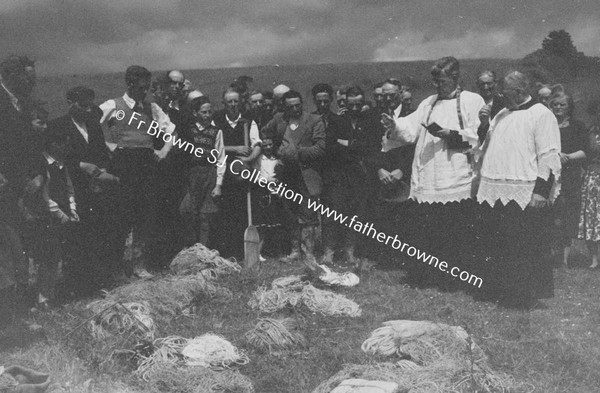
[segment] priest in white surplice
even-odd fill
[[[476,191],[476,172],[473,166],[472,150],[479,146],[477,131],[480,124],[478,113],[485,103],[478,94],[462,90],[458,84],[459,74],[459,63],[454,57],[444,57],[435,64],[431,71],[433,83],[438,93],[422,101],[415,112],[405,117],[394,119],[384,114],[381,120],[387,131],[384,137],[384,147],[416,143],[415,153],[412,168],[410,196],[416,203],[412,210],[414,214],[411,223],[415,228],[410,240],[450,265],[466,270],[470,253],[472,223],[476,206],[473,198]],[[409,269],[409,275],[418,283],[433,282],[443,287],[454,287],[457,283],[449,274],[435,273],[435,269],[424,267],[415,261]]]
[[[490,258],[482,258],[481,270],[486,284],[486,293],[508,306],[523,308],[534,306],[537,299],[551,297],[553,293],[552,265],[546,255],[550,239],[551,217],[547,208],[559,194],[561,169],[560,154],[561,148],[560,133],[556,118],[548,108],[532,99],[528,92],[529,82],[526,76],[518,72],[511,72],[503,80],[503,94],[507,101],[507,107],[499,112],[490,123],[490,129],[482,148],[481,182],[477,195],[478,202],[482,203],[483,215],[488,228],[482,232]]]

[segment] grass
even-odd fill
[[[556,270],[556,297],[545,302],[548,308],[529,311],[506,310],[490,303],[477,302],[463,293],[446,293],[433,289],[412,288],[403,284],[403,273],[398,270],[375,269],[363,274],[359,286],[337,291],[361,304],[363,313],[359,318],[329,317],[313,314],[304,308],[283,311],[275,316],[291,316],[297,319],[309,345],[305,350],[274,352],[270,353],[253,349],[244,341],[244,333],[252,328],[260,314],[246,306],[252,291],[260,285],[269,285],[273,278],[302,272],[303,267],[282,265],[271,259],[264,265],[261,273],[252,276],[236,275],[225,277],[219,282],[234,292],[234,298],[226,303],[222,300],[205,300],[198,304],[193,315],[177,317],[162,329],[169,334],[193,338],[207,332],[221,334],[235,345],[247,351],[251,361],[239,370],[253,381],[256,393],[311,392],[317,385],[337,372],[346,364],[362,364],[375,361],[359,350],[362,343],[383,321],[397,319],[429,320],[464,327],[487,354],[492,368],[510,374],[518,380],[528,382],[536,387],[536,392],[595,392],[600,384],[600,349],[599,272],[588,272],[583,266],[588,262],[577,255],[578,268]],[[5,365],[19,363],[52,374],[54,392],[102,392],[121,391],[128,386],[133,391],[144,391],[144,387],[130,375],[131,364],[115,362],[104,368],[98,367],[98,356],[91,353],[95,348],[80,335],[67,343],[64,338],[67,329],[78,321],[74,304],[52,313],[38,316],[38,322],[44,325],[44,334],[32,336],[21,342],[19,347],[0,351],[0,357]]]

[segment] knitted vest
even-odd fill
[[[215,148],[216,137],[218,133],[219,129],[216,127],[211,125],[203,130],[199,130],[196,124],[192,124],[190,129],[191,141],[194,144],[195,148],[201,148],[203,152],[202,157],[200,158],[192,154],[194,163],[199,164],[208,164],[207,158],[211,156],[211,150]]]
[[[116,111],[122,110],[125,114],[123,120],[111,119],[110,128],[112,139],[119,147],[126,148],[153,148],[153,141],[154,137],[147,133],[147,131],[153,121],[151,111],[149,107],[141,113],[136,109],[137,114],[131,122],[131,124],[128,124],[133,114],[134,110],[128,107],[123,98],[119,97],[114,100],[116,104]],[[139,128],[138,125],[144,121]]]
[[[220,112],[214,119],[215,124],[217,128],[222,130],[223,134],[223,141],[225,146],[238,146],[245,145],[244,140],[244,130],[243,123],[240,119],[237,123],[235,128],[232,128],[229,123],[224,112]]]

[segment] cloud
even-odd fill
[[[431,60],[450,55],[459,58],[471,58],[475,57],[490,58],[520,57],[529,52],[527,48],[531,43],[520,42],[520,46],[517,45],[516,32],[511,29],[488,31],[469,31],[461,36],[446,38],[441,37],[431,38],[422,33],[407,31],[396,36],[390,37],[388,43],[375,50],[373,61],[396,61]]]
[[[235,0],[102,0],[76,2],[60,0],[0,0],[0,53],[26,53],[37,59],[40,74],[101,72],[120,71],[130,63],[142,64],[152,69],[225,67],[243,65],[329,63],[383,60],[432,59],[451,53],[459,57],[520,57],[538,48],[549,31],[563,28],[572,33],[576,46],[587,53],[598,54],[598,40],[600,13],[596,0],[540,0],[491,2],[487,0],[433,0],[416,2],[393,0],[259,0],[242,2]]]

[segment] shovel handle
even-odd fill
[[[251,183],[248,184],[247,197],[247,206],[248,222],[248,226],[252,226],[252,221],[251,200]],[[248,122],[244,122],[243,126],[244,130],[244,142],[246,146],[250,145],[249,131]]]

